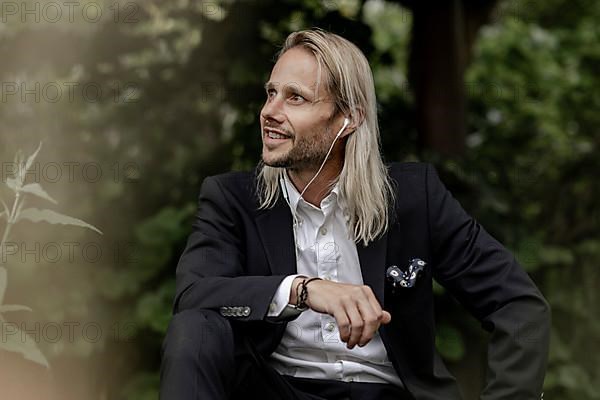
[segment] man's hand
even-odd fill
[[[361,348],[369,342],[382,324],[388,324],[391,320],[391,315],[382,309],[374,294],[369,286],[348,284],[324,280],[314,280],[307,285],[308,297],[306,304],[315,312],[326,313],[335,317],[340,333],[340,339],[347,344],[347,348],[352,349],[357,343]],[[290,301],[295,305],[296,297],[296,287],[304,278],[298,277],[294,279]]]

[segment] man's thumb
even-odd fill
[[[384,310],[383,311],[383,316],[381,322],[382,324],[386,324],[390,322],[391,320],[391,314],[388,312]]]

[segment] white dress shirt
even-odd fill
[[[403,387],[402,382],[388,358],[386,350],[377,331],[369,343],[362,348],[357,345],[351,350],[341,341],[337,324],[333,316],[308,309],[288,323],[282,340],[267,362],[280,373],[297,377],[346,381],[384,383],[392,384]],[[348,217],[344,201],[339,194],[338,183],[322,201],[319,208],[305,201],[290,180],[286,172],[284,176],[284,184],[287,189],[291,209],[296,211],[298,225],[296,229],[297,263],[297,274],[288,276],[283,280],[273,298],[267,316],[278,317],[288,303],[292,284],[295,277],[301,275],[354,284],[363,284],[359,259],[355,242],[349,238],[347,225]]]

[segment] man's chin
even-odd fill
[[[285,159],[275,159],[267,157],[263,157],[265,156],[263,154],[262,160],[264,165],[266,165],[275,168],[288,168],[289,164],[287,160]]]

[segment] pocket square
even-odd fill
[[[395,265],[388,267],[386,273],[386,280],[392,285],[392,292],[394,292],[401,288],[412,288],[421,274],[427,264],[426,262],[418,258],[412,258],[409,263],[408,267],[404,271]]]

